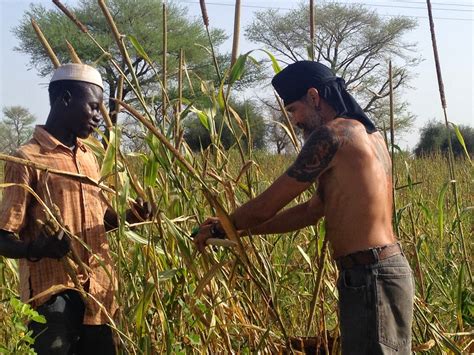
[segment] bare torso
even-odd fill
[[[337,131],[342,143],[329,169],[319,177],[318,194],[324,206],[327,233],[335,258],[354,252],[395,242],[395,238],[392,226],[392,197],[391,164],[389,155],[383,138],[379,132],[367,134],[363,125],[357,121],[349,119],[339,118],[330,123]]]
[[[303,228],[317,222],[321,217],[325,216],[326,230],[335,258],[368,248],[390,244],[396,241],[392,226],[392,191],[390,158],[384,141],[380,133],[367,134],[364,126],[354,119],[337,118],[314,130],[309,136],[294,163],[269,188],[234,211],[230,217],[236,228],[249,234],[272,234],[285,233]],[[318,182],[318,191],[310,200],[289,208],[285,208],[294,198],[312,186],[314,182]],[[210,235],[209,222],[206,228],[202,228],[197,240],[198,248],[203,251],[205,241]]]

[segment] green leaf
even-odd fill
[[[472,162],[469,154],[463,137],[461,132],[460,131],[459,127],[455,124],[451,122],[449,122],[453,127],[455,131],[456,136],[459,142],[463,148],[465,154],[470,163],[472,164]]]
[[[147,54],[144,49],[138,41],[133,35],[128,35],[128,37],[135,48],[138,54],[150,64],[153,63]]]
[[[11,306],[16,310],[17,310],[22,306],[22,302],[16,298],[11,298],[10,301]]]
[[[241,78],[244,72],[246,62],[249,57],[255,64],[259,63],[250,55],[253,51],[253,50],[241,55],[240,55],[232,67],[230,72],[229,79],[229,84],[232,85],[233,83]],[[272,67],[275,74],[280,73],[281,69],[275,57],[267,50],[262,49],[260,50],[267,54],[270,59],[272,63]]]
[[[192,333],[188,335],[188,339],[189,339],[192,345],[197,346],[201,344],[200,336],[198,334]]]
[[[148,158],[147,157],[144,153],[138,152],[129,152],[131,153],[127,153],[126,156],[129,157],[139,158],[143,163],[146,163]]]
[[[158,172],[158,167],[159,163],[155,157],[155,155],[150,155],[152,156],[149,156],[145,165],[145,171],[144,182],[145,186],[151,186],[151,187],[155,186],[156,181]]]
[[[438,195],[437,205],[438,209],[438,227],[440,240],[442,241],[444,237],[444,204],[446,192],[448,187],[451,182],[452,181],[449,181],[444,183]]]
[[[101,176],[103,177],[107,176],[112,173],[113,169],[115,165],[115,157],[117,140],[116,139],[115,131],[111,130],[110,133],[109,139],[109,143],[107,147],[101,169]]]
[[[217,101],[221,110],[222,111],[226,110],[225,109],[224,90],[224,86],[225,80],[222,80],[221,84],[219,88],[217,99]]]
[[[318,253],[321,254],[324,241],[326,234],[326,223],[324,218],[322,218],[318,223],[317,227],[318,231]]]
[[[260,50],[264,52],[269,56],[269,57],[272,63],[272,67],[275,74],[279,73],[281,70],[281,69],[276,59],[269,51],[262,49]]]
[[[127,230],[124,232],[126,237],[130,240],[137,243],[145,245],[148,244],[148,240],[142,237],[135,232],[131,230]]]
[[[433,218],[433,216],[430,210],[424,203],[425,202],[419,202],[417,203],[418,207],[420,207],[424,214],[427,219],[431,222]]]
[[[23,322],[19,321],[14,323],[16,329],[20,331],[25,332],[27,331],[27,327],[25,326]]]
[[[312,265],[311,260],[305,251],[298,245],[297,248],[300,253],[303,257],[310,267],[311,269],[312,267]]]
[[[201,123],[208,131],[210,130],[209,119],[205,112],[204,112],[193,107],[193,108],[189,109],[197,115]]]
[[[46,318],[42,315],[41,315],[35,311],[32,314],[31,320],[32,320],[38,323],[45,324],[46,322]]]
[[[105,154],[105,150],[101,142],[93,136],[91,135],[86,139],[82,141],[88,148],[90,148],[95,155],[98,159],[100,161],[102,161]],[[98,131],[101,133],[103,132]],[[105,138],[105,135],[104,137],[101,138]]]
[[[229,85],[232,85],[233,83],[241,78],[244,72],[245,66],[247,59],[248,55],[252,52],[247,53],[239,56],[238,58],[232,67],[231,70],[229,77]]]
[[[178,269],[169,269],[171,270],[167,270],[160,272],[159,271],[158,278],[161,282],[162,281],[168,280],[173,278],[178,272]]]
[[[27,343],[31,345],[34,344],[34,339],[27,335],[26,335],[24,336],[23,336],[21,340],[26,342]]]
[[[151,278],[146,283],[142,298],[137,305],[135,312],[135,320],[137,328],[137,332],[140,333],[140,332],[145,320],[145,315],[147,314],[150,302],[152,298],[153,293],[157,287]]]

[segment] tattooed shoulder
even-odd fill
[[[340,125],[338,125],[338,133],[339,139],[341,143],[341,146],[345,144],[349,143],[353,140],[354,136],[354,129],[355,129],[353,124],[350,120],[344,119]]]
[[[340,147],[340,140],[334,129],[324,126],[322,126],[313,132],[307,140],[293,165],[287,170],[286,174],[291,177],[301,182],[314,182],[323,171],[327,168]]]

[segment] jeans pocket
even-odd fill
[[[367,287],[367,277],[365,272],[363,272],[351,269],[346,270],[342,271],[340,276],[342,285],[347,289],[351,289],[355,291],[361,291]]]
[[[367,284],[367,275],[365,271],[357,271],[349,269],[341,272],[338,282],[339,300],[339,313],[342,353],[357,354],[366,354],[369,348],[370,332],[370,322],[371,316],[369,300],[369,287]]]
[[[379,270],[376,279],[376,294],[377,298],[376,303],[379,342],[396,350],[407,347],[411,340],[411,327],[413,316],[413,277],[410,267],[386,267]]]

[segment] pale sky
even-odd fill
[[[435,27],[448,108],[448,119],[454,123],[474,126],[474,111],[473,92],[474,76],[473,72],[474,52],[473,44],[474,0],[433,0],[432,4],[435,21]],[[418,140],[420,128],[429,120],[444,121],[439,95],[425,1],[421,0],[347,0],[338,2],[363,4],[385,16],[403,15],[417,17],[419,27],[406,36],[406,41],[418,43],[416,52],[425,60],[411,71],[417,76],[410,83],[412,89],[407,89],[401,94],[410,104],[410,109],[417,117],[412,131],[397,139],[399,145],[403,148],[413,148]],[[47,90],[48,78],[41,78],[34,69],[29,69],[29,58],[12,50],[19,42],[11,33],[11,28],[16,26],[30,3],[42,3],[48,6],[53,6],[51,1],[0,0],[0,26],[1,30],[0,45],[1,49],[0,64],[0,107],[18,105],[28,108],[38,119],[38,123],[44,123],[49,110]],[[301,1],[287,0],[241,0],[243,6],[241,12],[242,35],[240,39],[241,53],[258,48],[255,44],[247,42],[243,36],[243,28],[252,20],[254,12],[266,8],[279,8],[283,11],[296,6]],[[223,28],[230,35],[233,29],[234,0],[206,0],[211,27]],[[188,8],[191,16],[200,16],[199,0],[178,0],[177,2]],[[231,39],[221,49],[230,51]],[[76,1],[64,0],[64,4],[72,4]],[[244,94],[250,96],[254,95],[251,90]]]

